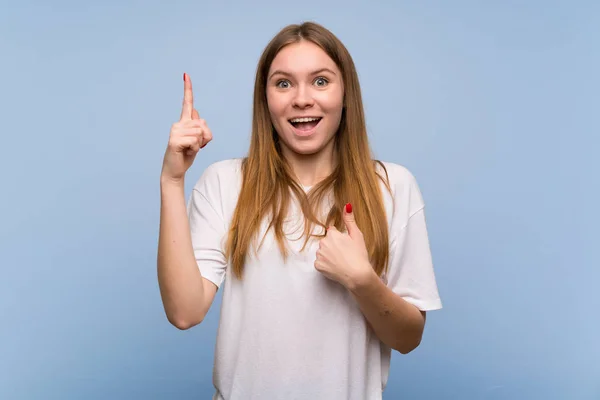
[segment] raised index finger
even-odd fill
[[[184,96],[181,116],[180,119],[183,120],[188,120],[192,119],[193,105],[193,98],[192,85],[191,80],[188,74],[184,73]]]

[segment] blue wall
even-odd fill
[[[216,5],[212,2],[133,2],[15,1],[2,3],[0,19],[0,123],[2,150],[0,325],[0,399],[207,399],[212,391],[211,374],[220,296],[203,324],[183,333],[170,326],[164,317],[156,279],[160,167],[171,124],[179,118],[184,70],[194,78],[196,105],[216,136],[189,172],[187,193],[204,168],[215,160],[243,156],[248,145],[253,78],[257,59],[269,39],[285,24],[311,19],[330,27],[349,47],[359,70],[373,146],[378,158],[404,164],[417,176],[426,200],[433,253],[444,310],[430,313],[422,347],[407,356],[394,355],[386,399],[600,399],[599,257],[592,247],[598,240],[599,210],[598,160],[600,99],[600,8],[597,2],[538,1],[520,2],[402,2],[398,5],[314,1]]]

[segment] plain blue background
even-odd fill
[[[194,1],[102,1],[3,2],[0,14],[0,126],[2,134],[0,325],[0,399],[208,399],[212,392],[212,363],[220,296],[203,324],[183,333],[168,324],[163,312],[156,279],[160,167],[171,124],[180,116],[184,70],[194,78],[196,107],[212,128],[215,140],[201,153],[189,173],[186,194],[207,165],[220,159],[244,156],[248,145],[254,72],[260,52],[275,33],[286,24],[312,19],[330,28],[349,47],[359,71],[373,147],[378,158],[406,165],[416,176],[426,199],[432,248],[444,310],[430,313],[423,344],[409,356],[394,355],[385,399],[600,399],[599,256],[593,248],[598,239],[600,99],[600,8],[597,2],[517,1],[489,2],[463,1],[400,2],[396,4],[311,1],[228,3]]]

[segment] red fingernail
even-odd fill
[[[208,144],[206,143],[204,144],[200,147],[202,149],[203,148]]]
[[[346,213],[351,213],[352,211],[352,205],[349,203],[348,202],[345,206]]]
[[[183,80],[186,81],[186,73],[184,73],[183,76]]]

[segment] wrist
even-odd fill
[[[361,271],[350,278],[346,286],[349,291],[356,295],[368,292],[373,288],[379,283],[379,278],[374,270],[370,264],[367,264]]]
[[[164,175],[161,174],[160,178],[160,182],[161,188],[175,188],[179,189],[184,187],[185,180],[184,177],[179,178],[175,178]]]

